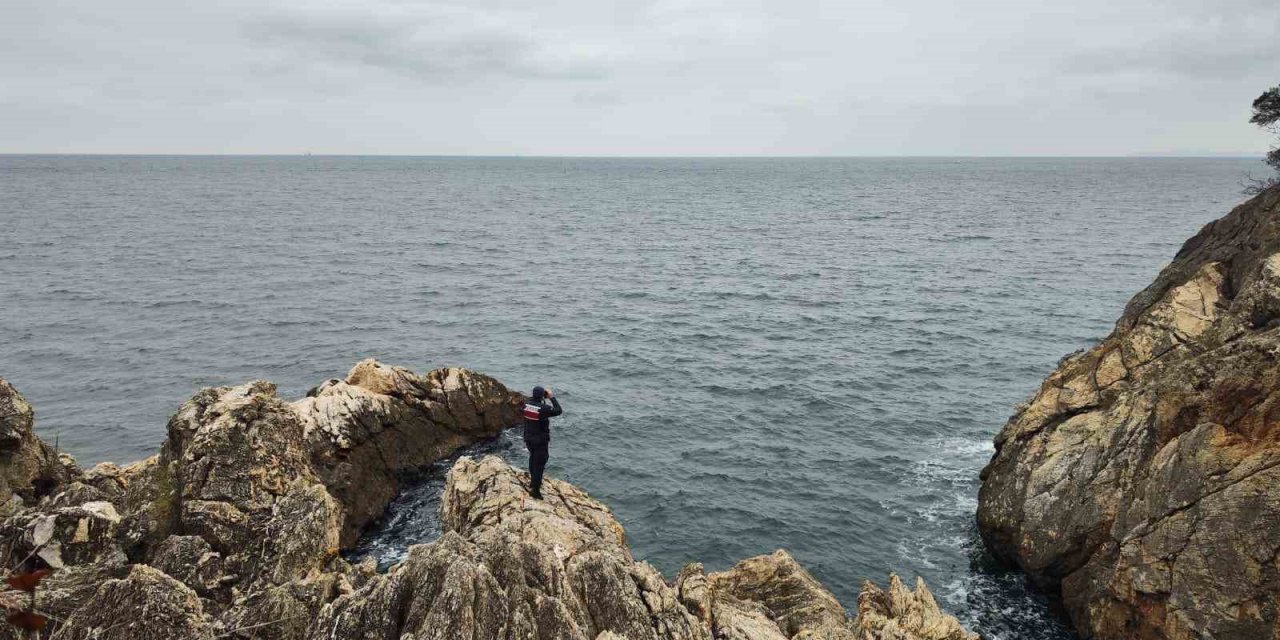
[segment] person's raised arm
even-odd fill
[[[546,398],[553,404],[552,408],[548,409],[542,409],[544,417],[552,417],[561,415],[563,411],[557,399],[551,391],[550,389],[546,389]]]

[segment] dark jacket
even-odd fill
[[[524,439],[527,444],[543,444],[550,441],[549,417],[561,415],[562,409],[555,397],[551,397],[548,405],[546,400],[536,401],[531,398],[526,400],[523,408],[524,424]]]

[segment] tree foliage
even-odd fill
[[[1259,96],[1252,104],[1254,113],[1250,121],[1254,124],[1272,131],[1277,131],[1277,123],[1280,123],[1280,85],[1269,89]]]
[[[1250,122],[1270,132],[1280,134],[1280,84],[1263,92],[1252,104],[1253,112]],[[1258,193],[1273,187],[1280,185],[1280,145],[1272,147],[1265,157],[1265,162],[1276,171],[1276,175],[1260,180],[1255,181],[1249,190]]]

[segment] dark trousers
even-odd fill
[[[529,453],[529,465],[531,485],[531,494],[536,495],[540,495],[540,490],[543,478],[545,467],[549,457],[549,442],[543,442],[539,443],[525,443]]]

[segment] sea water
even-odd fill
[[[615,509],[636,554],[672,577],[686,561],[717,570],[750,556],[786,547],[851,609],[864,579],[924,576],[946,608],[993,640],[1070,638],[1051,603],[983,552],[974,523],[979,471],[992,454],[991,437],[1064,354],[1091,345],[1107,334],[1129,296],[1148,284],[1185,238],[1241,200],[1240,181],[1261,164],[1246,159],[621,159],[298,157],[0,157],[0,372],[36,406],[39,433],[88,464],[139,459],[157,451],[168,415],[199,387],[266,378],[290,399],[368,356],[421,371],[446,364],[476,368],[520,389],[547,384],[562,398],[566,414],[554,421],[549,476],[575,483]],[[446,462],[424,470],[355,551],[389,564],[440,533],[435,513]],[[526,464],[517,433],[472,448]]]

